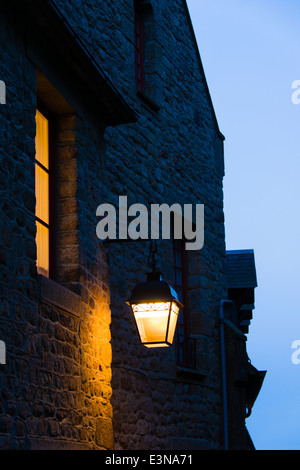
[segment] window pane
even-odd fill
[[[178,286],[182,286],[182,271],[180,270],[176,270],[175,284]]]
[[[176,249],[175,254],[175,263],[177,267],[181,267],[182,263],[182,255],[181,251],[177,251]]]
[[[36,171],[35,176],[36,190],[36,216],[41,220],[47,224],[49,224],[49,174],[44,170],[37,164],[35,166]]]
[[[36,115],[36,158],[45,168],[49,169],[49,123],[47,119],[37,110]]]
[[[176,287],[176,291],[178,296],[178,300],[183,304],[183,298],[182,289],[178,287]]]
[[[44,226],[37,221],[36,223],[37,227],[36,243],[37,247],[37,269],[38,273],[43,275],[49,278],[49,229]]]

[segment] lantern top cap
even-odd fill
[[[165,281],[164,281],[160,272],[152,272],[147,274],[147,281],[139,284],[134,288],[131,297],[127,303],[130,305],[135,303],[164,302],[169,302],[176,301],[180,308],[183,305],[179,302],[177,294],[171,286]]]

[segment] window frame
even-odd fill
[[[181,297],[179,296],[183,306],[179,313],[175,334],[175,350],[176,364],[179,366],[191,369],[195,369],[196,365],[195,344],[194,340],[190,335],[190,317],[188,301],[188,265],[187,252],[185,247],[186,241],[184,237],[181,239],[175,239],[173,235],[172,245],[173,255],[174,285],[174,288],[177,293],[181,291]],[[181,284],[179,284],[177,275],[178,271],[181,273]],[[177,257],[178,253],[180,258],[180,265],[178,265]],[[182,315],[182,322],[180,321]]]
[[[141,8],[137,0],[134,0],[134,35],[135,57],[135,73],[136,87],[138,91],[144,92],[145,78],[144,60],[143,41],[143,22]]]
[[[187,255],[185,247],[185,239],[183,238],[179,240],[173,238],[173,254],[174,282],[174,290],[178,293],[179,288],[182,292],[182,301],[181,299],[183,305],[182,310],[182,318],[183,320],[181,324],[178,317],[177,334],[181,325],[183,329],[183,333],[179,333],[185,336],[189,336],[190,329],[189,320],[188,297],[188,276],[187,259]],[[177,277],[176,275],[178,271],[180,271],[182,280],[181,284],[177,284]],[[177,260],[176,253],[179,253],[180,259],[180,265],[177,264]],[[179,243],[180,245],[178,249]]]
[[[48,140],[49,162],[49,169],[45,168],[37,159],[35,154],[35,166],[37,165],[45,171],[46,171],[49,177],[48,199],[49,207],[49,223],[47,224],[35,214],[35,220],[44,226],[49,230],[49,251],[48,255],[49,259],[49,270],[48,277],[53,280],[55,280],[56,274],[56,211],[56,200],[55,196],[56,192],[56,171],[55,140],[55,119],[53,114],[45,104],[38,99],[37,104],[36,111],[38,111],[48,120]],[[35,197],[36,195],[36,187],[35,189]]]
[[[189,286],[188,279],[189,275],[188,262],[188,253],[186,249],[186,240],[183,234],[181,239],[174,239],[174,217],[173,215],[172,226],[172,241],[174,284],[174,288],[177,293],[182,291],[181,299],[183,306],[181,310],[182,314],[182,322],[180,322],[180,312],[179,314],[178,321],[175,333],[175,355],[176,365],[185,369],[193,370],[197,370],[197,345],[196,338],[191,336],[190,327],[190,313],[188,297]],[[178,270],[180,270],[182,283],[178,285],[178,277],[176,280],[176,274]],[[178,265],[176,253],[180,252],[180,266]],[[184,227],[182,227],[182,235],[184,232]]]

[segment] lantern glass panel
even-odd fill
[[[165,342],[169,316],[171,304],[170,302],[159,302],[155,303],[147,303],[133,304],[132,307],[135,317],[140,336],[142,343],[156,343]]]
[[[168,337],[167,339],[168,343],[172,344],[175,332],[178,317],[179,309],[178,305],[174,302],[172,302],[170,317],[170,320],[168,333]]]

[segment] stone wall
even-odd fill
[[[30,370],[30,355],[27,349],[36,328],[38,313],[38,284],[35,263],[36,254],[35,241],[35,224],[34,163],[35,111],[36,107],[35,86],[35,72],[24,52],[23,41],[12,23],[8,21],[1,15],[0,39],[1,43],[1,77],[7,87],[7,104],[1,106],[0,172],[1,184],[1,278],[0,285],[1,311],[0,336],[6,345],[6,365],[0,365],[0,387],[1,391],[0,408],[0,436],[1,449],[10,445],[17,448],[25,446],[25,423],[31,411],[28,405],[30,390],[29,382]],[[3,46],[9,43],[9,47]]]
[[[86,42],[99,62],[141,116],[137,123],[105,130],[106,149],[103,170],[103,201],[118,206],[118,195],[128,195],[128,204],[141,203],[148,205],[152,203],[205,203],[205,248],[199,253],[189,253],[189,303],[192,335],[197,338],[198,374],[188,374],[184,379],[176,367],[174,349],[150,352],[140,345],[132,316],[125,303],[134,285],[144,279],[148,268],[147,264],[149,245],[131,242],[126,244],[110,243],[105,249],[109,256],[112,320],[112,397],[115,445],[119,449],[196,447],[201,448],[214,448],[222,445],[220,360],[219,345],[218,301],[226,295],[224,287],[224,257],[225,253],[222,182],[223,172],[223,157],[222,140],[215,121],[195,43],[183,1],[170,2],[153,1],[154,27],[155,80],[156,84],[155,96],[145,97],[136,93],[134,67],[134,44],[133,1],[120,1],[102,5],[100,14],[97,2],[81,3],[79,8],[78,2],[58,2],[78,33]],[[160,242],[158,258],[163,275],[169,282],[173,283],[173,255],[170,243]],[[155,99],[155,107],[147,98]]]
[[[37,275],[35,236],[35,114],[38,100],[44,92],[41,74],[35,69],[39,64],[32,62],[25,51],[25,42],[17,23],[20,18],[6,16],[1,11],[1,75],[7,86],[7,104],[1,107],[1,216],[1,310],[0,337],[5,342],[7,352],[6,365],[0,365],[0,449],[99,449],[112,448],[111,367],[110,323],[108,277],[105,256],[99,249],[99,242],[94,236],[94,212],[99,200],[95,196],[101,183],[99,173],[103,131],[97,129],[97,137],[91,137],[93,126],[87,126],[85,117],[79,112],[56,112],[55,124],[57,165],[56,194],[56,227],[57,241],[56,280],[51,280]],[[96,157],[87,160],[89,153]]]
[[[24,40],[16,27],[1,16],[1,43],[10,45],[2,50],[1,78],[8,84],[6,107],[1,106],[1,125],[3,125],[1,180],[6,196],[2,198],[1,263],[1,293],[2,305],[0,339],[7,343],[8,365],[1,367],[0,433],[1,447],[36,448],[194,449],[222,448],[221,376],[220,367],[218,303],[226,294],[224,272],[225,251],[222,180],[223,176],[223,143],[214,115],[184,1],[152,1],[155,30],[155,73],[156,93],[150,97],[155,103],[136,93],[134,69],[134,21],[133,0],[115,0],[110,2],[58,0],[57,4],[96,59],[140,116],[138,122],[104,129],[97,126],[84,111],[84,96],[71,103],[74,112],[61,115],[58,120],[58,248],[57,283],[38,277],[35,266],[35,243],[34,152],[36,93],[36,69],[23,48]],[[125,303],[134,285],[146,277],[149,244],[136,242],[101,244],[96,237],[96,207],[103,202],[118,205],[119,195],[128,195],[128,203],[205,204],[205,244],[202,251],[189,253],[189,301],[191,333],[197,341],[197,371],[184,370],[176,365],[174,347],[163,350],[149,350],[140,345],[131,313]],[[158,244],[159,265],[166,280],[173,284],[173,256],[171,242],[165,241]]]

